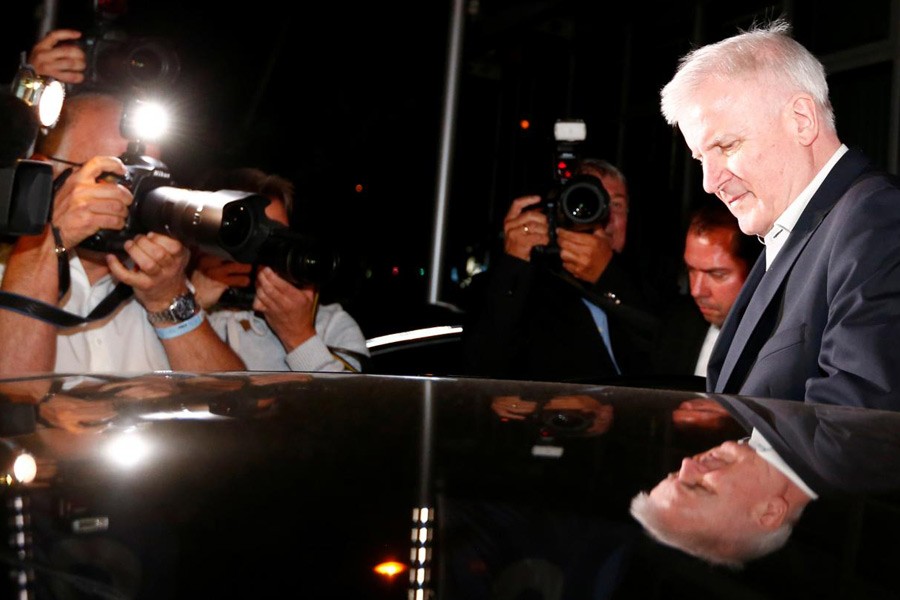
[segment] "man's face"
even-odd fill
[[[748,274],[749,266],[741,259],[733,255],[730,250],[737,232],[722,228],[713,228],[699,234],[691,230],[687,235],[684,256],[684,260],[689,276],[691,295],[706,320],[713,325],[721,327],[739,292]]]
[[[264,209],[265,215],[270,219],[286,226],[289,224],[289,217],[284,203],[279,197],[273,196],[269,196],[270,203]]]
[[[747,445],[734,442],[727,442],[698,455],[683,460],[680,470],[672,473],[653,488],[649,495],[652,502],[664,510],[667,528],[679,531],[706,531],[712,533],[721,532],[723,536],[732,536],[751,531],[757,527],[756,520],[769,498],[783,494],[786,487],[786,478]]]
[[[787,95],[775,89],[770,91],[766,81],[751,78],[742,81],[720,82],[711,80],[702,87],[692,108],[679,123],[679,127],[694,158],[701,162],[703,170],[703,185],[706,192],[718,196],[738,219],[741,230],[748,234],[765,235],[772,227],[777,218],[806,186],[811,178],[804,148],[796,140],[796,127]]]
[[[605,230],[611,241],[611,246],[614,252],[621,253],[625,247],[628,212],[628,198],[625,184],[613,177],[603,175],[600,179],[610,198],[610,218]]]

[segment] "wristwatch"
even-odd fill
[[[171,323],[171,324],[183,322],[191,318],[200,310],[193,293],[189,291],[185,293],[174,298],[174,299],[168,308],[164,310],[147,314],[147,318],[151,324]]]

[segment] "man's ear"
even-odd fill
[[[788,116],[792,132],[800,143],[805,146],[810,145],[817,138],[819,129],[818,117],[814,100],[808,94],[795,94],[788,104],[789,115]]]
[[[788,503],[782,496],[773,496],[755,505],[753,512],[753,520],[766,530],[775,530],[783,524],[788,512]]]

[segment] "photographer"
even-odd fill
[[[209,309],[209,320],[216,331],[244,360],[248,369],[272,371],[362,371],[369,356],[364,335],[355,320],[338,303],[320,304],[320,281],[294,285],[269,266],[261,267],[253,280],[253,265],[240,263],[196,250],[196,264],[191,276],[201,306]],[[293,184],[284,178],[253,168],[240,168],[213,175],[204,187],[214,190],[219,189],[241,190],[267,196],[271,202],[265,208],[266,217],[288,226],[293,212]],[[226,296],[232,292],[251,295],[244,307],[227,300]]]
[[[524,196],[514,200],[504,220],[503,250],[473,286],[473,302],[464,331],[464,363],[469,374],[489,377],[565,381],[607,379],[635,372],[647,358],[645,338],[626,317],[625,310],[644,307],[643,295],[621,263],[620,254],[624,248],[628,208],[627,184],[622,172],[606,161],[583,159],[578,164],[577,173],[597,177],[610,197],[609,222],[596,224],[588,232],[557,228],[561,270],[549,269],[533,260],[533,248],[547,245],[550,240],[547,215],[539,210],[528,210],[541,202],[541,196]]]
[[[68,97],[59,124],[38,142],[35,158],[49,161],[61,184],[55,193],[51,221],[40,236],[21,236],[0,260],[2,290],[59,307],[72,314],[87,316],[121,282],[132,287],[134,293],[107,317],[80,326],[64,328],[11,310],[0,310],[0,373],[9,374],[44,372],[143,372],[157,370],[243,370],[241,359],[218,337],[198,307],[190,307],[193,298],[185,271],[190,253],[178,240],[154,232],[128,240],[121,255],[85,250],[78,244],[101,229],[122,229],[133,197],[128,188],[101,175],[125,176],[125,167],[119,157],[129,145],[118,129],[124,104],[114,95],[87,93]],[[69,274],[70,287],[60,298],[64,273]],[[159,147],[148,146],[147,155],[159,155]],[[186,310],[169,310],[175,305]]]

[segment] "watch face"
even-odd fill
[[[179,296],[174,303],[171,308],[173,314],[177,319],[182,321],[191,318],[196,311],[196,304],[193,295],[189,295]]]

